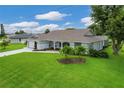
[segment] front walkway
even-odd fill
[[[50,51],[31,51],[33,50],[28,48],[25,48],[21,49],[15,50],[3,52],[0,53],[0,57],[2,57],[16,54],[24,52],[34,52],[47,53],[59,53],[59,51],[52,51],[54,50]]]

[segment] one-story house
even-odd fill
[[[74,48],[76,46],[82,46],[86,48],[87,49],[91,48],[96,50],[100,50],[103,49],[104,46],[107,46],[108,42],[108,38],[105,36],[98,36],[94,35],[87,29],[84,29],[80,30],[60,30],[52,31],[48,33],[43,33],[38,35],[34,35],[34,36],[28,39],[27,47],[28,46],[30,48],[38,50],[53,48],[54,49],[60,49],[64,47],[66,45],[67,45]]]
[[[34,35],[32,34],[15,34],[10,36],[9,35],[10,42],[13,43],[23,43],[27,42],[28,39]]]

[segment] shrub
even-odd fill
[[[100,57],[105,58],[109,58],[109,56],[107,52],[102,52],[101,50],[100,55]]]
[[[85,48],[81,46],[78,46],[74,48],[75,54],[76,55],[84,55],[86,51],[86,49]]]
[[[55,50],[60,50],[60,48],[55,48]]]
[[[7,48],[5,47],[9,45],[9,41],[5,40],[4,40],[0,43],[0,45],[3,49]]]
[[[55,48],[52,47],[48,48],[48,50],[55,50],[53,49]]]
[[[89,50],[89,56],[94,57],[98,57],[98,52],[96,50],[90,49]]]
[[[63,49],[60,50],[60,53],[65,55],[65,56],[69,55],[73,55],[74,53],[74,52],[73,48],[72,48],[68,46],[64,46]]]
[[[99,51],[91,49],[89,51],[89,56],[94,57],[95,57],[108,58],[109,56],[107,52]]]

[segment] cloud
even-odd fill
[[[43,33],[46,29],[50,29],[51,31],[54,30],[61,29],[59,25],[57,24],[49,24],[34,26],[32,27],[31,25],[29,26],[30,25],[26,26],[22,26],[18,25],[20,26],[16,25],[12,25],[14,24],[16,23],[14,23],[12,24],[5,24],[4,27],[6,32],[9,33],[15,33],[16,31],[23,30],[28,33]],[[39,23],[38,22],[38,24],[39,24]]]
[[[64,17],[69,16],[71,15],[69,14],[60,13],[59,11],[50,11],[50,12],[43,14],[39,14],[35,16],[35,19],[42,20],[49,20],[54,21],[63,20]]]
[[[26,27],[35,27],[39,26],[39,23],[37,22],[32,22],[34,21],[30,22],[24,21],[25,22],[15,23],[8,25],[11,27],[23,27],[21,28]]]
[[[10,24],[5,24],[4,26],[6,34],[7,33],[12,33],[18,30],[17,29],[17,28],[13,26],[8,25]]]
[[[45,31],[46,29],[53,30],[59,29],[59,25],[55,24],[48,24],[40,26],[34,29],[37,31]]]
[[[71,25],[73,23],[69,22],[67,22],[63,25],[68,26],[66,25]]]
[[[91,17],[85,17],[81,19],[81,23],[83,23],[86,27],[94,23],[95,22],[93,22]]]

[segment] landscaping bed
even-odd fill
[[[61,50],[59,48],[53,49],[55,48],[46,48],[44,49],[33,49],[33,51],[43,51],[54,50]]]
[[[58,63],[59,62],[63,64],[80,64],[85,63],[86,60],[83,58],[61,58],[63,59],[58,59]]]

